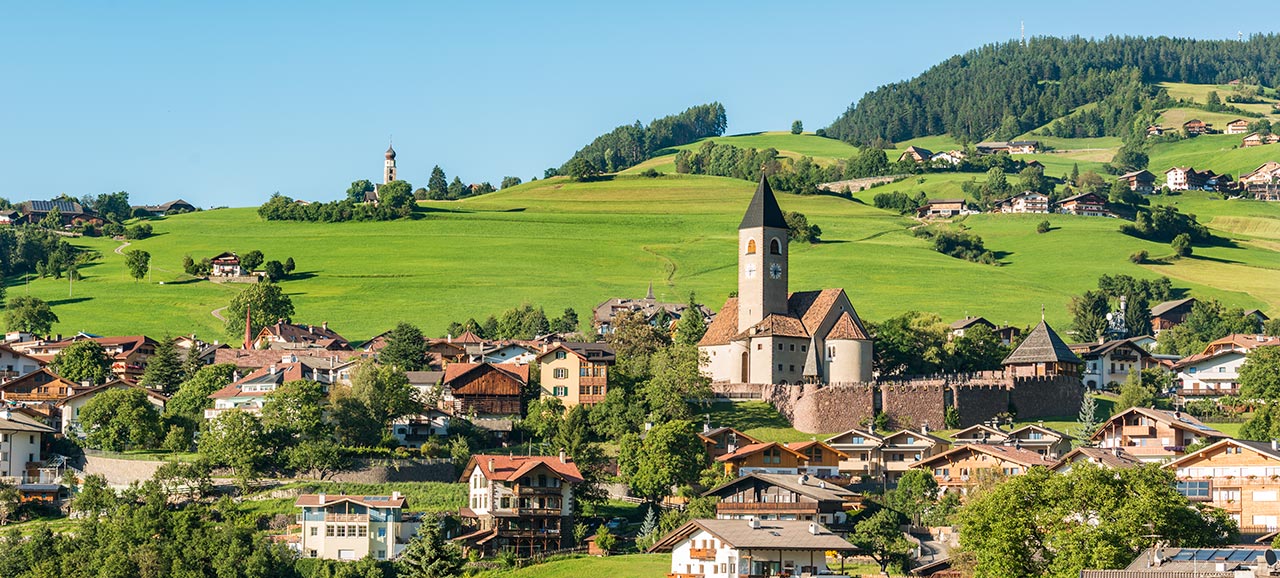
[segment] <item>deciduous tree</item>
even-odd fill
[[[142,250],[130,250],[125,252],[125,258],[126,266],[131,276],[137,281],[145,278],[149,270],[150,253]]]
[[[56,355],[50,365],[58,375],[68,380],[79,383],[85,381],[95,384],[104,383],[110,374],[111,363],[101,345],[94,341],[87,339],[83,339],[72,343]]]
[[[11,297],[6,306],[6,325],[10,331],[28,332],[37,335],[46,335],[50,333],[53,324],[59,322],[57,315],[53,312],[47,302],[37,297],[27,296]]]
[[[881,572],[887,574],[890,565],[902,566],[909,561],[908,555],[912,549],[899,527],[898,514],[885,508],[878,511],[854,525],[854,532],[849,536],[850,540],[859,550],[872,558],[880,566]]]
[[[80,424],[86,435],[86,441],[89,447],[111,451],[123,451],[127,449],[153,448],[159,444],[162,431],[159,412],[143,390],[130,387],[101,390],[81,408],[79,415]]]
[[[250,333],[255,336],[265,327],[281,320],[289,321],[294,313],[294,307],[291,300],[276,283],[259,283],[248,286],[233,297],[224,314],[226,333],[239,339],[245,335],[246,310],[249,312]]]

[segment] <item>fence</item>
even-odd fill
[[[665,501],[660,503],[656,503],[659,507],[665,510],[675,509],[683,511],[685,508],[685,504],[667,502]],[[630,496],[623,496],[618,498],[621,501],[633,504],[643,504],[654,503],[641,498]]]

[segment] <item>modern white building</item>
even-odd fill
[[[1187,397],[1215,397],[1238,394],[1239,370],[1246,360],[1248,353],[1259,347],[1280,345],[1280,338],[1260,335],[1233,334],[1208,344],[1202,353],[1186,357],[1174,365],[1174,369],[1177,373],[1175,384],[1178,390],[1178,394]]]
[[[295,544],[300,555],[304,557],[345,560],[357,560],[369,557],[381,560],[392,559],[399,555],[416,533],[420,522],[415,518],[406,516],[403,511],[408,501],[396,491],[390,496],[360,496],[313,494],[301,494],[294,505],[303,510],[296,519],[301,528],[301,537]]]
[[[55,430],[22,413],[3,408],[0,412],[0,480],[17,485],[24,483],[35,477],[42,460],[42,439],[44,434],[52,434]]]
[[[851,552],[855,547],[817,522],[748,519],[696,519],[687,522],[664,537],[647,551],[654,553],[671,552],[671,575],[683,578],[738,578],[742,576],[841,576],[828,569],[826,552]]]

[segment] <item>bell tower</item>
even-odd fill
[[[396,153],[390,145],[385,154],[384,173],[384,178],[383,185],[397,179],[396,172]]]
[[[771,314],[786,314],[788,297],[788,228],[783,215],[766,177],[762,172],[758,186],[739,227],[738,310],[738,331],[744,331]]]

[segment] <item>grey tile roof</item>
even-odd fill
[[[757,528],[753,528],[748,520],[712,519],[695,519],[674,530],[651,548],[649,552],[666,552],[701,528],[720,539],[727,546],[741,550],[754,549],[818,551],[847,551],[855,549],[852,544],[817,523],[817,534],[810,532],[810,521],[796,521],[762,520]]]
[[[762,174],[756,191],[740,224],[739,229],[744,229],[760,227],[769,227],[786,229],[787,225],[784,216],[770,187],[766,177]]]
[[[1003,361],[1003,365],[1017,364],[1058,362],[1080,364],[1081,360],[1046,322],[1042,320],[1027,336],[1022,343]]]

